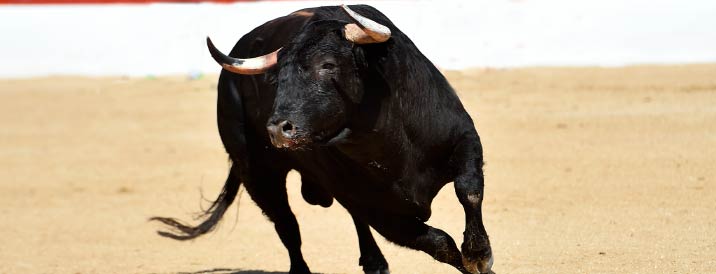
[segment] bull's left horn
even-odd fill
[[[224,54],[216,48],[209,37],[207,37],[207,45],[211,55],[215,61],[221,65],[225,69],[234,73],[247,75],[260,74],[265,72],[276,64],[278,53],[280,49],[265,55],[257,57],[244,59],[231,57]]]
[[[391,36],[391,32],[389,28],[376,22],[357,13],[352,10],[346,5],[342,5],[342,9],[358,24],[347,24],[344,28],[344,34],[346,39],[358,44],[379,43],[387,41]]]

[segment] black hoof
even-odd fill
[[[289,271],[289,274],[311,274],[311,272],[307,265],[304,264],[296,265],[292,263],[291,267]]]
[[[378,256],[364,256],[359,259],[359,265],[363,266],[363,270],[365,274],[388,274],[390,273],[387,261],[385,259],[382,255]]]

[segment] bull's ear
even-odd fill
[[[364,88],[362,82],[357,78],[351,78],[343,85],[341,87],[339,92],[351,102],[355,104],[359,104],[362,100],[364,92]]]
[[[355,47],[352,49],[353,55],[353,63],[355,70],[351,71],[356,74],[351,77],[344,77],[349,79],[347,84],[341,89],[346,97],[350,98],[350,101],[356,104],[360,103],[362,101],[364,93],[364,85],[363,79],[365,79],[366,74],[368,66],[367,63],[364,49],[360,47]]]
[[[358,78],[351,78],[346,85],[341,87],[340,92],[346,97],[354,104],[359,104],[362,100],[364,87]]]

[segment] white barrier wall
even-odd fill
[[[708,0],[681,1],[677,0],[598,0],[581,1],[559,0],[478,0],[474,1],[367,1],[388,15],[434,63],[443,68],[590,65],[608,66],[647,63],[684,63],[716,61],[716,1]],[[324,5],[336,5],[343,2],[290,1],[262,1],[230,4],[79,5],[27,6],[0,5],[0,77],[25,77],[61,74],[82,75],[126,75],[135,76],[198,73],[215,73],[220,70],[207,53],[204,39],[209,34],[220,49],[227,52],[242,35],[265,21],[305,7]]]

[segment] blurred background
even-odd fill
[[[477,0],[473,1],[442,1],[439,5],[433,1],[370,1],[366,2],[387,14],[437,66],[449,69],[477,67],[570,66],[613,66],[633,64],[687,63],[716,61],[716,33],[712,30],[716,24],[716,2],[707,0],[679,1],[675,0],[593,1],[548,0],[542,1],[518,0],[502,1]],[[219,48],[228,52],[240,37],[261,23],[305,7],[338,4],[330,1],[177,1],[182,3],[164,3],[142,0],[108,1],[21,0],[1,2],[14,3],[0,6],[0,31],[5,37],[0,47],[0,77],[21,77],[66,74],[75,75],[129,75],[134,76],[217,72],[217,68],[206,50],[204,37],[211,36]],[[93,4],[75,4],[88,1]]]
[[[0,0],[0,181],[0,273],[135,273],[248,274],[287,273],[290,260],[272,225],[246,195],[229,210],[218,230],[192,242],[179,242],[156,236],[158,225],[147,221],[150,216],[172,216],[188,221],[220,191],[230,166],[216,128],[216,86],[219,70],[206,49],[205,36],[210,36],[219,49],[228,52],[240,37],[262,23],[305,7],[358,3],[373,5],[389,17],[446,76],[474,121],[484,146],[486,183],[483,216],[496,260],[493,270],[498,273],[716,273],[716,168],[716,0],[599,0],[349,1],[200,1]],[[357,240],[351,218],[337,203],[327,209],[307,205],[300,196],[300,173],[290,172],[287,179],[289,202],[300,223],[304,257],[314,273],[361,273]],[[392,245],[374,233],[393,273],[457,273],[453,268],[435,261],[426,254]],[[464,228],[464,213],[449,184],[435,197],[429,224],[447,231],[460,245]]]

